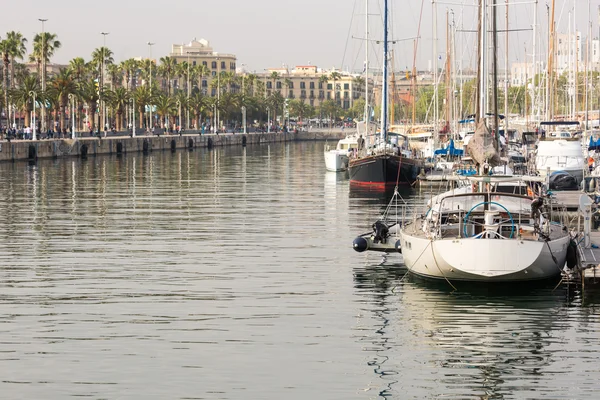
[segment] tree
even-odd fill
[[[48,32],[34,35],[33,46],[33,53],[29,56],[30,61],[37,63],[37,68],[39,76],[45,81],[47,73],[47,63],[49,63],[56,50],[60,49],[62,45],[58,39],[56,34]],[[43,72],[41,70],[41,66],[42,60],[45,60]]]
[[[267,106],[272,112],[272,117],[273,121],[277,120],[278,111],[283,108],[284,103],[285,105],[285,100],[279,91],[276,91],[269,96],[266,101]],[[282,114],[283,116],[283,109]]]
[[[57,99],[57,103],[59,107],[60,119],[60,127],[61,131],[64,131],[65,117],[66,110],[69,100],[69,95],[75,95],[77,92],[77,85],[71,70],[68,68],[61,68],[58,73],[51,81],[49,91],[52,96]],[[73,118],[72,114],[70,118]]]
[[[194,128],[198,129],[202,122],[202,116],[208,109],[208,98],[199,91],[195,91],[191,96],[189,100],[189,106],[194,116]]]
[[[4,86],[3,94],[4,99],[3,103],[7,110],[8,109],[9,77],[9,73],[8,73],[10,61],[10,55],[13,49],[13,43],[6,39],[1,41],[0,42],[0,55],[2,59],[3,65],[3,73],[4,81],[3,88]],[[5,112],[8,121],[9,117],[8,112]],[[2,111],[0,107],[0,116]]]
[[[164,94],[160,94],[155,100],[156,110],[161,119],[161,127],[165,129],[166,121],[166,117],[173,115],[176,106],[175,102],[173,98],[169,96]]]
[[[333,95],[334,101],[338,104],[339,97],[340,97],[338,92],[337,81],[341,79],[341,74],[336,71],[332,71],[330,75],[329,79],[333,81],[333,88],[332,86],[333,91]]]
[[[123,115],[129,103],[130,99],[130,94],[124,87],[118,87],[113,90],[107,92],[107,97],[109,105],[114,111],[116,115],[116,124],[117,130],[121,131],[123,126]]]
[[[172,77],[176,74],[176,67],[177,69],[176,59],[172,57],[167,56],[160,58],[161,64],[159,68],[159,72],[163,78],[167,80],[167,93],[170,97],[171,93],[171,86],[172,82],[171,81]]]
[[[26,52],[26,47],[27,39],[19,32],[12,31],[7,33],[7,39],[12,45],[11,53],[10,55],[11,73],[10,77],[11,87],[13,90],[15,87],[15,69],[16,59],[23,60]]]
[[[78,84],[78,93],[81,100],[87,104],[88,118],[89,127],[92,129],[96,129],[95,120],[95,116],[97,111],[98,103],[100,97],[96,86],[96,82],[91,78],[83,81]]]
[[[85,61],[82,57],[77,57],[70,60],[69,65],[69,69],[72,71],[74,79],[78,82],[81,82],[85,77],[88,71],[88,66]]]
[[[25,126],[31,126],[31,119],[30,117],[33,110],[33,99],[30,93],[35,93],[37,95],[40,91],[39,81],[37,76],[32,74],[24,77],[19,86],[13,93],[13,99],[18,107],[22,110],[25,116]]]
[[[139,111],[139,118],[140,126],[143,126],[144,116],[145,111],[147,106],[151,106],[153,104],[155,96],[155,91],[151,88],[146,85],[144,86],[140,86],[135,89],[132,94],[135,100],[136,105]],[[147,127],[152,127],[152,121],[148,121]]]
[[[276,82],[278,82],[280,78],[280,74],[275,71],[272,71],[269,77],[272,81],[272,93],[276,92],[275,91],[276,86]]]

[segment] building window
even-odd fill
[[[300,98],[304,99],[305,97],[306,99],[306,90],[301,90],[301,93]]]
[[[213,77],[217,75],[217,72],[216,71],[212,71],[212,75]]]
[[[344,94],[344,99],[348,99],[349,97],[349,92],[345,91]]]
[[[310,102],[310,106],[314,106],[314,99],[310,99],[309,104]]]
[[[324,97],[324,92],[323,90],[319,90],[319,99],[323,99]]]
[[[294,98],[294,95],[293,90],[289,90],[288,94],[288,98]]]
[[[349,90],[349,83],[345,83],[344,86],[344,90]]]
[[[225,61],[221,61],[221,69],[225,69],[226,67],[226,63]]]
[[[282,83],[279,81],[277,81],[276,84],[276,89],[281,89],[282,87]]]
[[[315,85],[314,82],[310,82],[309,84],[309,88],[311,89],[315,89]]]
[[[314,97],[314,90],[310,90],[310,98],[313,99]]]
[[[204,88],[208,87],[208,83],[207,80],[202,80],[202,87]]]
[[[202,61],[202,65],[205,66],[209,65],[208,64],[207,61]]]
[[[272,89],[272,82],[270,81],[268,81],[266,85],[267,89]]]
[[[327,99],[330,100],[331,98],[331,92],[328,91],[327,94]]]
[[[345,109],[349,109],[350,107],[350,102],[347,100],[346,99],[343,103],[343,108]]]
[[[327,86],[327,90],[332,90],[332,84],[328,83]]]
[[[215,61],[214,60],[211,64],[211,68],[214,69],[218,68],[217,67],[217,62]]]
[[[290,81],[289,84],[288,88],[289,87],[291,89],[295,88],[294,87],[294,83]]]
[[[194,60],[192,63],[193,66],[196,66],[197,64],[196,60],[195,62]]]
[[[306,85],[305,82],[300,82],[300,89],[306,89]]]
[[[216,95],[216,90],[217,89],[213,88],[211,90],[211,96],[215,97],[214,96]]]

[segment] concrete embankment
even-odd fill
[[[285,133],[213,134],[207,134],[203,135],[195,134],[148,136],[143,135],[134,137],[118,136],[103,138],[88,137],[73,139],[54,139],[33,141],[29,140],[0,141],[0,162],[5,161],[34,160],[40,158],[88,157],[98,155],[124,154],[128,153],[201,148],[210,148],[220,146],[239,146],[298,141],[323,141],[327,140],[336,141],[344,137],[345,133],[340,130],[317,130],[308,132]]]

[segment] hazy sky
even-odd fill
[[[48,18],[44,29],[57,34],[63,45],[52,61],[64,63],[77,56],[82,56],[88,61],[93,50],[103,45],[103,37],[100,32],[107,32],[106,45],[115,53],[115,62],[138,56],[148,56],[147,41],[156,42],[152,49],[153,59],[168,55],[173,43],[186,43],[195,37],[208,39],[216,52],[236,54],[239,66],[246,63],[248,70],[260,72],[265,68],[311,64],[326,68],[337,67],[361,70],[364,58],[364,20],[365,0],[175,0],[171,1],[107,0],[98,1],[62,0],[6,0],[2,7],[3,21],[0,37],[4,37],[6,31],[19,30],[31,41],[34,34],[42,30],[38,18]],[[424,1],[419,48],[417,59],[418,67],[425,68],[433,57],[432,42],[432,11],[431,0],[391,0],[393,38],[399,40],[395,46],[395,65],[400,69],[411,66],[413,58],[413,37],[417,36],[420,8]],[[439,53],[445,52],[445,26],[446,10],[452,10],[456,25],[466,31],[477,28],[472,6],[438,4]],[[557,0],[556,18],[565,32],[568,25],[568,12],[577,4],[576,17],[581,29],[587,37],[588,21],[587,0]],[[381,37],[381,14],[382,0],[369,0],[372,47],[372,67],[380,63],[379,45],[373,41]],[[509,60],[524,60],[525,47],[531,47],[531,31],[510,34]],[[515,5],[511,17],[511,27],[523,29],[531,27],[533,19],[533,6]],[[457,34],[457,54],[469,63],[473,58],[475,48],[474,33]],[[540,0],[538,7],[540,31],[546,31],[546,0]],[[597,11],[600,0],[590,0],[594,32],[598,32]],[[472,4],[477,0],[453,0],[452,3]],[[502,26],[504,21],[504,7],[499,7],[499,13]],[[497,0],[501,5],[506,0]]]

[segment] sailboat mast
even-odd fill
[[[381,122],[381,138],[385,141],[387,137],[388,99],[388,52],[388,0],[384,0],[384,28],[383,32],[384,36],[383,67],[382,92]]]
[[[554,21],[555,15],[555,0],[552,0],[549,23],[549,35],[550,33],[549,42],[548,62],[547,71],[547,102],[546,106],[547,108],[547,112],[546,119],[550,120],[553,118],[554,102],[553,90],[552,89],[554,85],[554,67],[553,63],[554,59],[555,31],[555,25]]]
[[[477,52],[478,60],[477,64],[476,95],[476,100],[475,121],[478,126],[480,119],[485,115],[485,111],[482,112],[483,105],[482,86],[482,72],[483,74],[481,61],[482,57],[482,36],[484,36],[482,32],[482,12],[483,4],[484,0],[479,0],[478,27],[477,31],[478,37],[477,36],[478,42]]]
[[[498,70],[497,53],[497,46],[498,48],[497,39],[497,0],[493,0],[492,11],[492,40],[493,52],[492,56],[493,66],[493,90],[494,120],[495,137],[494,143],[495,149],[498,150],[499,148],[499,136],[498,99],[498,87],[497,83],[498,77],[497,68]]]
[[[480,37],[479,60],[480,67],[479,92],[479,102],[478,106],[479,114],[479,118],[485,118],[487,110],[487,95],[488,91],[487,84],[487,73],[488,73],[486,52],[487,46],[487,0],[480,0],[480,26],[479,33]]]
[[[369,56],[369,17],[369,1],[365,0],[365,39],[366,37],[365,44],[365,101],[364,115],[365,127],[365,137],[368,137],[369,133],[369,125],[370,120],[369,107],[369,68],[368,56]]]
[[[505,68],[504,91],[504,124],[505,134],[508,135],[508,116],[509,112],[508,110],[508,106],[509,70],[508,71],[509,65],[508,59],[509,57],[509,35],[508,31],[509,27],[509,4],[508,0],[505,0],[505,31],[506,29],[505,38]]]

